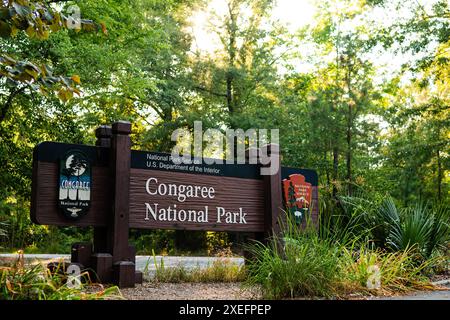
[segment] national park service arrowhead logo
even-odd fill
[[[85,215],[90,207],[91,195],[91,164],[87,156],[82,152],[78,150],[71,150],[64,155],[60,160],[59,165],[59,190],[58,205],[64,215],[69,219],[76,220]]]
[[[300,224],[308,212],[311,204],[312,192],[312,187],[311,183],[306,182],[304,176],[300,174],[293,174],[288,177],[290,178],[282,180],[285,202],[288,209],[295,218],[296,223]]]

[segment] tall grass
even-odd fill
[[[434,288],[426,277],[422,273],[428,269],[434,262],[430,260],[418,265],[415,260],[412,248],[397,252],[387,252],[380,249],[372,250],[362,245],[357,252],[344,248],[340,263],[342,276],[342,280],[339,285],[343,291],[347,293],[357,291],[367,294],[379,295],[384,294],[388,295],[415,290],[426,290]],[[368,285],[370,278],[374,276],[374,267],[378,268],[380,277],[380,287],[375,290],[371,289]]]
[[[307,223],[307,227],[303,229],[298,228],[292,220],[288,218],[283,227],[283,233],[281,237],[274,237],[266,244],[256,243],[247,247],[253,257],[247,267],[248,272],[247,285],[260,285],[265,298],[326,297],[343,297],[349,293],[360,292],[364,294],[392,294],[399,291],[405,291],[417,289],[430,289],[427,279],[421,275],[423,270],[429,267],[430,262],[417,264],[412,253],[414,249],[410,248],[397,252],[388,252],[382,249],[376,249],[367,238],[368,232],[358,235],[353,232],[361,226],[354,221],[347,220],[345,227],[336,234],[322,229],[329,228],[328,221],[317,228]],[[373,289],[368,287],[368,283],[374,275],[374,268],[379,270],[381,287]]]
[[[120,298],[122,297],[118,288],[116,287],[105,288],[102,286],[96,288],[95,293],[88,293],[89,289],[92,291],[95,288],[88,288],[84,283],[80,288],[73,288],[66,284],[67,276],[58,272],[52,272],[41,264],[27,266],[24,264],[23,255],[19,255],[19,258],[13,265],[0,267],[0,300],[95,300],[113,298]]]
[[[154,276],[150,281],[165,283],[181,283],[185,282],[196,283],[230,282],[241,282],[245,280],[246,276],[245,268],[243,266],[239,266],[225,260],[216,260],[209,266],[205,268],[196,267],[192,269],[188,269],[183,266],[178,266],[169,268],[165,267],[159,267],[156,271]]]
[[[182,265],[180,265],[173,267],[166,267],[162,258],[159,264],[153,250],[153,260],[155,268],[155,275],[149,279],[154,282],[171,283],[192,282],[196,283],[197,282],[207,283],[214,282],[241,282],[245,280],[246,276],[246,271],[244,266],[237,265],[227,258],[221,258],[204,268],[198,266],[192,269],[188,269]],[[143,273],[148,277],[149,277],[148,261]]]
[[[328,242],[315,238],[306,237],[297,239],[290,237],[286,239],[285,252],[281,252],[277,247],[277,239],[272,239],[269,245],[257,244],[249,248],[254,258],[248,266],[248,275],[247,284],[252,285],[260,285],[263,293],[266,298],[275,298],[305,296],[331,296],[334,292],[334,283],[339,279],[339,250]]]

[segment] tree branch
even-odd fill
[[[0,111],[0,123],[5,119],[6,115],[12,104],[13,100],[17,95],[25,90],[26,86],[24,86],[24,87],[13,90],[10,94],[6,102],[1,106]]]
[[[227,95],[228,94],[218,93],[203,87],[199,86],[194,86],[193,88],[201,91],[206,92],[213,95],[221,97],[225,97],[226,99]]]

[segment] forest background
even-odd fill
[[[11,252],[21,248],[27,252],[68,253],[73,242],[92,238],[92,230],[33,225],[29,218],[32,157],[33,148],[42,141],[91,144],[95,142],[94,128],[118,120],[131,120],[133,149],[171,151],[171,133],[178,128],[192,129],[195,120],[203,121],[203,130],[209,128],[256,128],[279,129],[283,165],[317,170],[319,174],[321,213],[337,214],[341,210],[340,197],[366,194],[382,198],[390,195],[399,206],[408,206],[417,201],[449,203],[450,6],[447,0],[328,0],[324,1],[252,0],[130,0],[40,1],[1,1],[0,24],[0,251]],[[158,231],[132,231],[132,240],[140,253],[194,254],[213,254],[240,241],[238,235],[221,233]],[[75,4],[82,17],[81,29],[66,28]]]

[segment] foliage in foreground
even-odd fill
[[[219,260],[215,260],[212,264],[205,268],[201,268],[198,266],[192,269],[188,269],[181,265],[174,267],[165,267],[163,258],[159,264],[154,256],[155,273],[151,278],[148,271],[148,264],[144,272],[144,274],[149,277],[151,281],[158,282],[169,283],[192,282],[196,283],[227,282],[241,282],[245,280],[246,276],[245,267],[232,263],[229,259],[223,258]]]
[[[97,288],[91,288],[96,293],[90,293],[86,292],[88,289],[86,284],[82,284],[79,289],[68,286],[66,282],[67,277],[57,272],[52,273],[44,266],[40,264],[29,266],[24,265],[23,255],[20,255],[18,260],[12,266],[4,267],[0,267],[0,300],[99,300],[111,298],[121,298],[120,290],[116,287],[103,288],[101,285],[99,290],[94,290]]]
[[[391,252],[371,246],[371,242],[341,234],[338,241],[336,236],[330,233],[318,232],[314,227],[310,226],[303,230],[299,230],[292,222],[288,221],[282,239],[276,238],[271,239],[268,244],[255,243],[247,248],[252,254],[253,258],[247,268],[248,272],[247,285],[260,285],[264,296],[270,298],[298,297],[302,296],[317,297],[342,297],[350,293],[359,293],[369,295],[393,294],[413,290],[426,290],[434,288],[424,274],[439,262],[439,258],[431,258],[423,262],[416,259],[416,247],[409,247],[395,252]],[[279,242],[284,245],[280,248]]]

